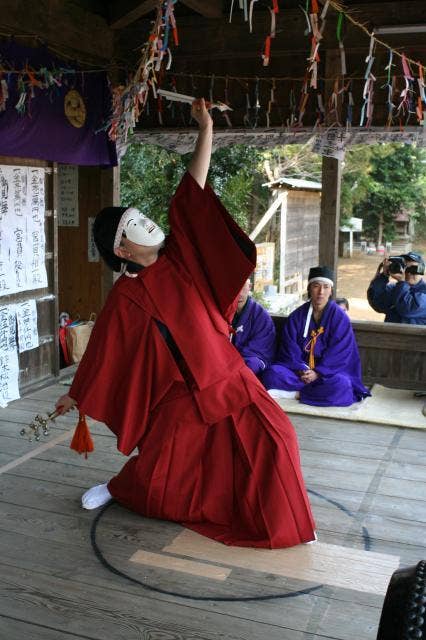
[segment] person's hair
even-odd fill
[[[344,297],[339,297],[335,299],[336,304],[340,305],[344,305],[347,310],[349,310],[349,304],[348,300]]]

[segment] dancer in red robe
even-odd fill
[[[83,507],[97,508],[113,496],[118,502],[145,516],[176,521],[200,533],[230,545],[277,548],[315,540],[314,524],[301,472],[296,435],[290,421],[254,375],[230,341],[230,327],[241,288],[255,266],[255,246],[231,218],[211,189],[205,185],[211,154],[212,122],[203,100],[195,101],[191,112],[201,127],[196,148],[188,170],[170,204],[170,235],[162,243],[163,234],[156,225],[133,209],[111,208],[100,213],[95,224],[95,236],[101,255],[113,269],[127,268],[113,288],[98,319],[68,395],[57,400],[63,413],[77,403],[79,411],[105,423],[117,436],[118,450],[127,455],[137,452],[107,484],[94,487],[83,496]]]

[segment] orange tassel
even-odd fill
[[[73,437],[70,446],[70,448],[74,450],[80,454],[84,453],[86,460],[88,456],[87,454],[94,451],[94,445],[87,423],[85,415],[80,413],[79,416],[79,420]]]
[[[314,351],[317,340],[320,335],[325,332],[325,328],[321,326],[317,331],[313,330],[311,332],[311,339],[309,345],[309,368],[313,370],[315,366],[315,362]]]

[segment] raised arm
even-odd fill
[[[194,100],[192,105],[191,112],[192,117],[196,120],[199,126],[199,134],[194,152],[188,167],[188,171],[201,188],[204,189],[207,177],[210,162],[212,143],[212,133],[213,123],[210,115],[206,107],[204,99]]]

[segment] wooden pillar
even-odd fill
[[[322,186],[319,243],[319,264],[329,266],[334,271],[335,283],[334,289],[336,292],[338,257],[338,247],[339,233],[341,177],[342,170],[341,161],[334,158],[322,156]],[[339,77],[339,82],[342,82],[341,70],[340,51],[335,49],[326,51],[325,75],[327,79],[325,86],[326,101],[332,93],[335,79]],[[328,114],[326,123],[327,127],[334,125],[335,115]],[[341,110],[341,98],[339,98],[338,110]]]
[[[321,265],[325,265],[331,268],[335,275],[335,290],[337,279],[338,248],[340,213],[341,166],[341,161],[334,158],[323,157],[322,164],[322,187],[319,243],[319,261]]]
[[[289,192],[285,191],[282,198],[280,216],[280,246],[279,289],[280,294],[285,294],[285,269],[286,255],[287,233],[287,207],[288,201],[287,197]]]

